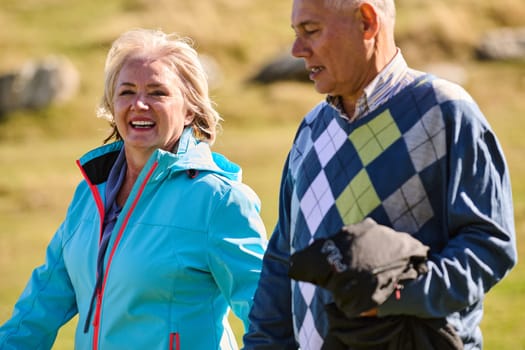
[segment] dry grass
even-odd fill
[[[3,71],[19,68],[23,62],[50,54],[60,54],[68,56],[81,72],[81,87],[76,97],[67,103],[35,112],[17,112],[0,124],[0,275],[0,323],[9,316],[12,306],[34,266],[42,261],[46,244],[61,220],[79,175],[73,161],[89,148],[98,145],[107,133],[107,124],[94,118],[94,109],[101,91],[103,60],[110,43],[120,32],[133,27],[149,27],[172,31],[194,38],[199,51],[215,58],[222,72],[222,84],[212,93],[225,120],[224,131],[215,148],[243,166],[245,181],[259,193],[263,203],[262,214],[270,233],[276,218],[278,184],[283,161],[299,120],[321,97],[307,84],[281,83],[266,87],[249,85],[245,82],[264,61],[287,49],[293,37],[289,24],[290,1],[270,0],[262,2],[242,0],[111,0],[2,0],[0,19],[3,28],[0,32],[0,65]],[[490,63],[473,61],[473,48],[484,31],[494,27],[524,25],[525,11],[522,0],[445,0],[438,2],[427,0],[398,0],[398,40],[406,57],[416,68],[433,61],[459,63],[467,73],[466,87],[477,100],[500,137],[510,165],[513,183],[520,254],[524,254],[525,210],[525,173],[523,127],[525,79],[525,62]],[[525,318],[520,311],[524,306],[525,271],[522,262],[500,285],[488,294],[483,329],[488,350],[525,349],[525,334],[520,330]],[[74,321],[60,333],[55,349],[71,349]]]

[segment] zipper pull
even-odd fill
[[[396,283],[395,286],[395,296],[396,300],[400,300],[401,296],[401,289],[403,289],[403,285]]]
[[[101,302],[102,304],[101,292],[99,291],[97,296],[95,313],[93,323],[94,328],[96,329],[98,326],[100,320]]]
[[[86,333],[88,332],[94,309],[94,303],[97,296],[98,294],[96,286],[95,288],[92,295],[89,308],[85,322],[83,331]]]

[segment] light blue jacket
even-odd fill
[[[123,145],[119,142],[103,146],[88,153],[77,161],[85,178],[78,186],[66,217],[49,244],[45,264],[35,269],[15,308],[13,315],[0,329],[0,349],[50,349],[60,327],[78,313],[79,317],[74,349],[179,349],[188,350],[239,349],[227,321],[228,309],[232,309],[247,329],[247,316],[260,272],[262,255],[266,245],[266,232],[259,214],[260,201],[252,190],[240,182],[241,172],[239,167],[222,156],[211,152],[207,144],[194,139],[189,128],[181,138],[177,154],[157,150],[147,162],[119,216],[105,255],[103,284],[94,301],[87,334],[83,330],[95,286],[97,258],[101,233],[105,187],[108,174]]]

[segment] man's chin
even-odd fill
[[[330,91],[320,82],[316,81],[314,81],[314,87],[317,92],[321,94],[329,94]]]

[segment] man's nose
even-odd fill
[[[308,56],[310,51],[309,49],[301,38],[296,38],[294,42],[293,43],[291,50],[291,54],[295,57],[301,58],[304,57]]]

